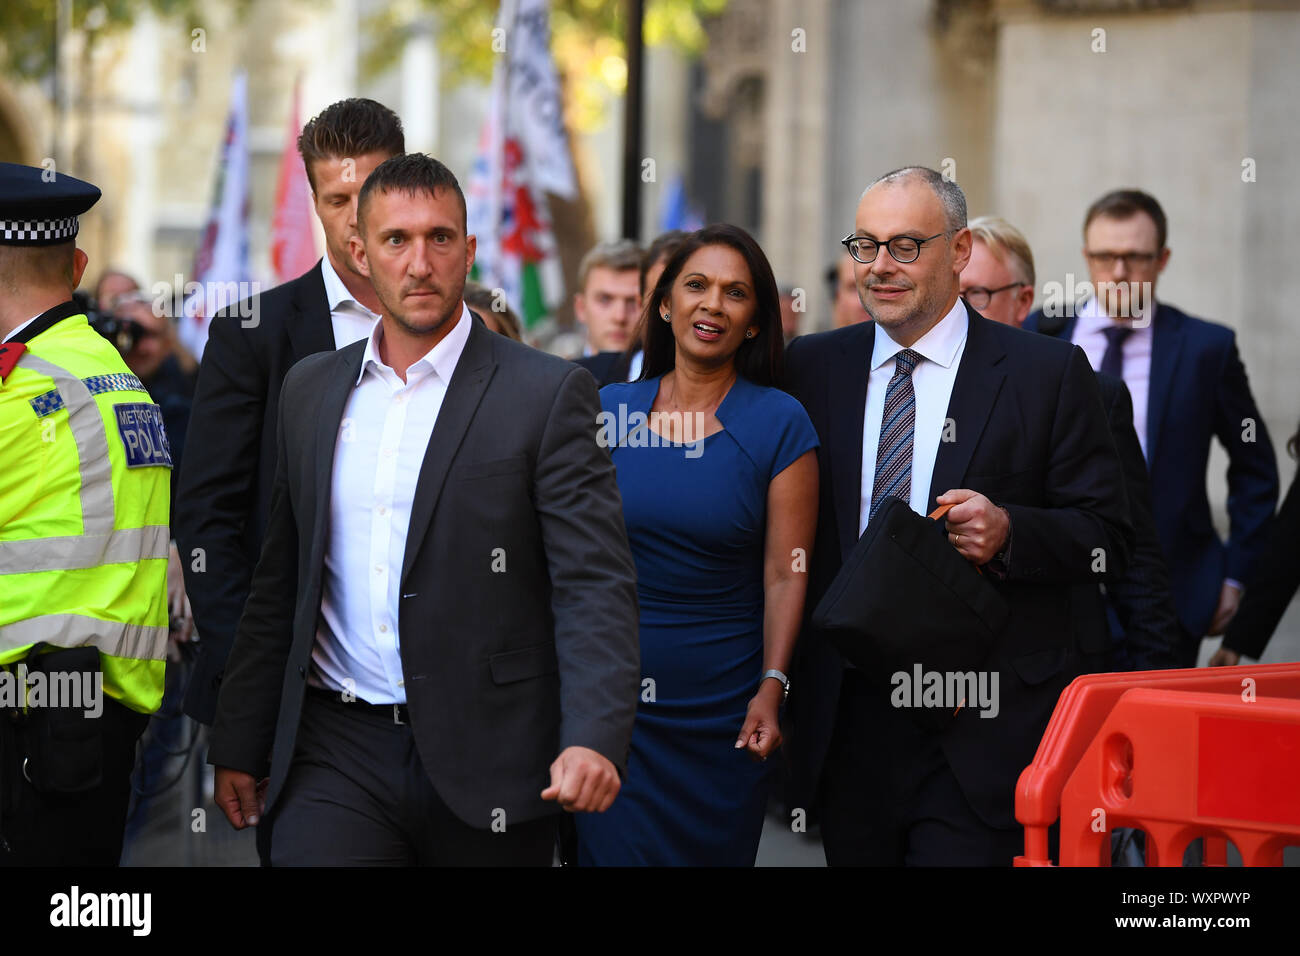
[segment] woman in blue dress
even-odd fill
[[[802,615],[817,509],[816,433],[800,403],[778,389],[784,354],[778,294],[771,268],[755,240],[738,227],[717,224],[692,234],[672,256],[646,303],[646,361],[639,381],[602,388],[601,438],[611,447],[638,577],[642,686],[626,777],[614,804],[606,812],[576,815],[582,865],[754,865],[766,805],[768,757],[780,743],[779,711]]]

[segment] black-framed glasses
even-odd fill
[[[1005,291],[1027,285],[1023,282],[1015,282],[995,289],[989,289],[981,287],[971,287],[962,293],[963,297],[971,307],[978,311],[987,307],[995,295]]]
[[[1121,253],[1102,251],[1094,252],[1090,251],[1085,253],[1088,259],[1096,265],[1104,269],[1113,268],[1117,260],[1122,260],[1127,270],[1136,267],[1148,267],[1157,259],[1158,253],[1137,252]]]
[[[880,247],[884,245],[897,263],[912,263],[919,257],[922,245],[948,233],[942,232],[929,237],[919,238],[903,235],[894,237],[882,243],[872,239],[851,234],[840,241],[856,261],[863,264],[870,264],[876,259]]]

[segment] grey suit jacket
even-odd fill
[[[561,750],[575,744],[597,750],[624,772],[641,678],[635,576],[610,454],[595,441],[599,402],[594,380],[586,370],[493,333],[476,317],[446,394],[417,481],[401,578],[399,620],[403,671],[414,739],[430,780],[448,807],[471,827],[488,828],[498,807],[512,823],[538,818],[558,809],[538,796],[549,783],[549,766]],[[268,811],[282,790],[294,751],[321,602],[334,451],[346,402],[358,376],[365,341],[334,352],[311,355],[290,370],[281,395],[277,467],[266,539],[224,679],[209,749],[209,762],[269,777]]]

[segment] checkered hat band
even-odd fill
[[[75,238],[78,231],[78,217],[72,216],[64,218],[48,220],[0,220],[0,241],[11,242],[48,242]]]

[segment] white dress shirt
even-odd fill
[[[910,348],[924,357],[913,370],[911,377],[916,401],[909,505],[918,514],[928,514],[936,506],[929,496],[933,470],[948,413],[950,398],[967,337],[968,319],[963,301],[959,297],[952,309]],[[877,324],[871,360],[863,427],[863,447],[860,504],[859,534],[865,531],[870,513],[880,433],[887,387],[895,372],[897,354],[906,348],[890,339],[887,329]]]
[[[627,382],[635,382],[640,375],[643,366],[644,358],[644,351],[639,348],[630,361]]]
[[[2,339],[0,339],[0,345],[4,342],[8,342],[20,333],[24,329],[35,321],[40,316],[35,316],[14,328],[11,332]]]
[[[453,329],[428,353],[406,370],[406,383],[379,357],[383,323],[375,324],[367,343],[357,381],[347,401],[335,450],[321,609],[309,683],[351,693],[372,704],[406,703],[400,651],[399,588],[412,505],[419,472],[450,381],[470,332],[472,319],[465,306]]]
[[[375,326],[379,316],[354,299],[335,271],[327,255],[322,258],[321,268],[330,312],[335,348],[340,349],[369,336]]]
[[[1122,345],[1123,363],[1123,379],[1132,397],[1134,425],[1144,456],[1149,458],[1147,444],[1147,419],[1149,398],[1154,318],[1157,306],[1153,305],[1150,314],[1151,321],[1133,329]],[[1071,342],[1083,349],[1092,368],[1099,371],[1108,343],[1104,330],[1116,324],[1104,311],[1095,297],[1085,302],[1078,312]]]

